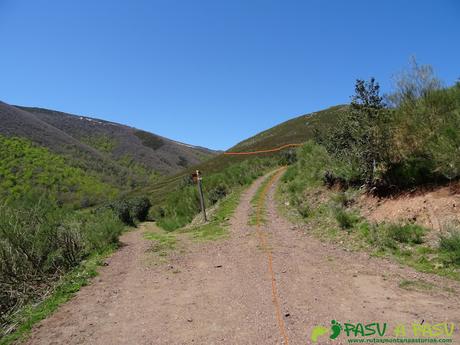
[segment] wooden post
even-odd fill
[[[204,198],[202,188],[202,179],[201,174],[199,170],[196,170],[197,182],[200,199],[201,210],[202,210],[204,218],[204,221],[207,222],[207,218],[206,214]]]

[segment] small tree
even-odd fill
[[[345,112],[338,121],[338,125],[327,140],[323,141],[329,152],[334,154],[339,159],[352,162],[358,166],[363,180],[366,184],[371,185],[375,182],[377,169],[383,169],[386,162],[389,142],[388,114],[384,104],[383,99],[380,95],[380,87],[373,77],[369,81],[357,80],[355,86],[355,94],[353,95],[349,111]]]

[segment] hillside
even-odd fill
[[[231,152],[252,151],[265,149],[279,146],[290,143],[302,143],[313,137],[315,129],[321,131],[326,129],[330,126],[334,126],[338,115],[346,109],[347,105],[338,105],[319,111],[299,116],[257,134],[237,144],[228,150]]]
[[[187,166],[197,164],[213,156],[216,152],[204,148],[180,143],[151,133],[127,126],[90,117],[74,115],[47,109],[13,106],[0,102],[0,134],[8,136],[17,136],[28,139],[57,153],[75,156],[91,165],[87,160],[94,160],[108,164],[108,159],[113,169],[118,170],[121,166],[130,168],[135,164],[162,174],[168,174],[177,172]]]
[[[51,152],[45,148],[34,145],[29,140],[18,138],[8,138],[0,135],[0,185],[0,200],[16,200],[27,197],[42,196],[46,195],[60,205],[66,205],[76,208],[88,207],[115,197],[120,190],[119,186],[102,181],[101,175],[85,173],[82,169],[74,166],[68,165],[62,156]]]
[[[68,134],[79,141],[107,154],[116,160],[132,160],[147,167],[166,174],[179,171],[187,166],[197,164],[206,159],[213,156],[215,152],[211,150],[178,142],[144,131],[124,125],[90,117],[68,114],[62,112],[39,108],[34,108],[18,107],[32,114],[39,119]]]
[[[290,143],[302,143],[313,138],[315,130],[322,132],[328,128],[335,125],[339,114],[348,106],[345,105],[338,105],[316,112],[299,116],[259,133],[237,144],[226,152],[232,152],[253,151],[267,149]],[[184,178],[188,174],[197,169],[201,170],[203,174],[208,175],[219,172],[228,167],[232,164],[260,157],[268,157],[277,156],[277,153],[265,153],[260,155],[246,156],[242,155],[234,156],[221,154],[195,166],[189,168],[174,176],[161,179],[149,190],[152,200],[156,202],[161,202],[166,196],[168,192],[176,188]]]
[[[84,207],[105,201],[120,193],[125,193],[135,188],[142,189],[156,181],[162,175],[177,173],[185,167],[199,163],[215,155],[214,151],[181,143],[124,125],[88,117],[73,115],[47,109],[12,106],[0,101],[0,141],[2,148],[0,170],[0,186],[5,187],[0,197],[9,199],[32,193],[39,194],[47,190],[52,198],[75,207]]]

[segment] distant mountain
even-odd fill
[[[96,170],[117,170],[134,167],[142,169],[152,170],[160,174],[169,174],[177,172],[189,166],[195,165],[214,156],[218,153],[212,150],[182,143],[131,127],[86,116],[74,115],[48,109],[14,106],[0,102],[0,134],[7,136],[16,136],[25,138],[56,153],[71,156],[79,162],[80,167]]]

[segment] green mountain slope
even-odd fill
[[[315,129],[320,130],[325,130],[329,126],[334,126],[336,122],[337,116],[348,106],[342,105],[338,105],[324,110],[300,116],[287,121],[257,134],[239,143],[227,151],[233,152],[252,151],[267,149],[291,143],[301,143],[313,137]]]
[[[302,143],[313,138],[315,129],[319,131],[323,131],[335,125],[339,114],[346,109],[347,105],[339,105],[320,111],[296,117],[264,131],[235,145],[227,152],[234,152],[253,151],[267,149],[280,146],[291,143]],[[171,191],[179,187],[182,181],[191,173],[197,169],[201,170],[205,176],[214,174],[222,171],[233,164],[262,157],[267,157],[278,156],[280,153],[264,153],[264,154],[244,156],[239,154],[235,156],[220,154],[202,163],[186,169],[178,174],[160,179],[147,191],[155,203],[161,203]]]
[[[79,168],[69,166],[63,157],[44,148],[33,145],[29,140],[18,138],[8,138],[0,135],[0,191],[0,198],[12,201],[32,195],[37,196],[45,195],[57,201],[58,204],[64,204],[78,208],[90,206],[114,197],[118,194],[117,188],[106,183],[96,176],[89,175]]]

